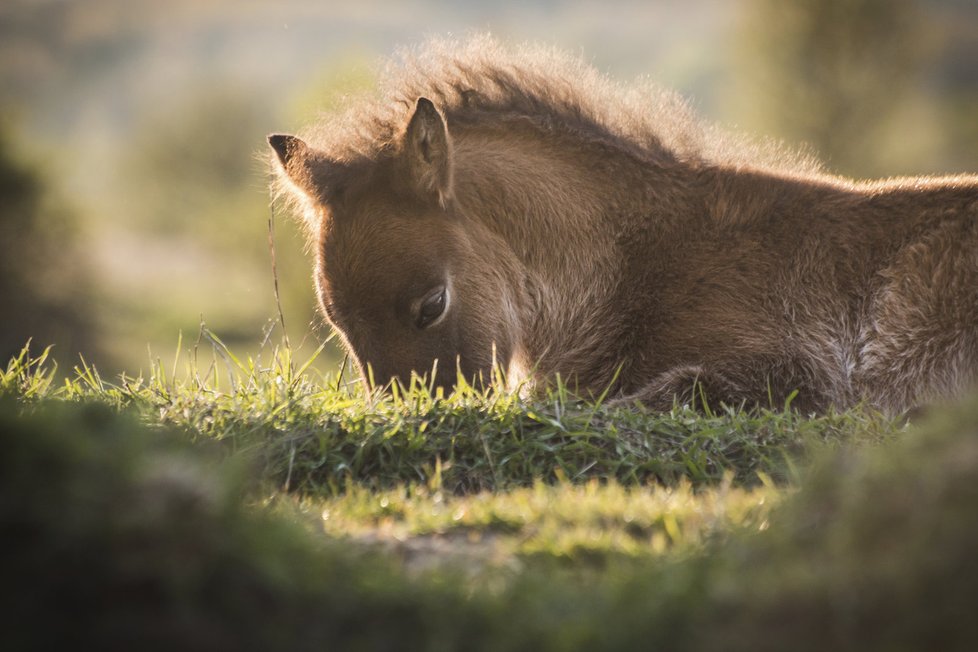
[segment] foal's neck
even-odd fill
[[[572,151],[555,139],[544,139],[530,128],[506,130],[470,129],[455,136],[455,172],[456,196],[466,214],[504,241],[535,281],[550,287],[573,285],[577,294],[582,284],[591,285],[605,281],[612,267],[605,264],[614,253],[616,235],[606,216],[608,201],[615,190],[606,180],[594,174],[583,150]]]
[[[610,380],[617,363],[616,342],[602,325],[612,310],[621,286],[623,243],[629,236],[642,192],[624,193],[622,189],[642,185],[627,177],[644,174],[635,162],[584,143],[569,144],[552,135],[547,138],[527,127],[500,131],[486,129],[462,131],[455,136],[455,193],[458,205],[480,237],[487,261],[514,260],[519,272],[513,290],[520,299],[522,350],[542,374],[561,373]],[[591,369],[595,360],[613,360],[606,370]]]

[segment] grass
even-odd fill
[[[233,463],[249,468],[252,500],[288,509],[330,536],[394,550],[413,559],[458,559],[470,567],[507,565],[531,558],[537,563],[604,565],[613,559],[689,551],[735,530],[762,528],[772,506],[799,480],[798,462],[838,446],[873,445],[896,436],[900,428],[876,414],[858,411],[806,418],[791,412],[722,410],[705,414],[678,406],[666,415],[575,400],[562,386],[532,403],[513,393],[480,392],[465,386],[451,396],[433,395],[421,383],[390,395],[367,394],[358,382],[345,382],[341,370],[335,376],[315,377],[311,360],[295,365],[286,347],[271,353],[267,360],[240,360],[212,333],[204,331],[179,372],[180,353],[168,369],[157,360],[150,378],[108,382],[84,362],[60,385],[44,352],[34,358],[26,348],[0,375],[0,394],[13,395],[25,406],[51,400],[103,404],[118,412],[134,412],[144,424],[174,428],[195,443],[218,446]],[[201,364],[201,341],[214,353],[209,364]]]
[[[43,356],[24,352],[0,373],[0,428],[5,454],[0,462],[0,529],[14,552],[5,556],[5,590],[21,597],[4,630],[20,646],[86,641],[103,648],[145,643],[149,631],[158,646],[218,649],[636,649],[928,649],[970,649],[978,638],[966,605],[978,603],[974,550],[978,478],[978,411],[964,407],[922,433],[862,410],[815,417],[774,411],[696,413],[678,406],[670,414],[650,414],[576,400],[560,388],[537,401],[470,389],[443,398],[416,386],[394,396],[371,396],[339,375],[319,377],[281,351],[262,360],[241,361],[208,334],[214,362],[204,364],[201,343],[185,363],[156,364],[149,378],[107,381],[84,363],[63,381]]]
[[[582,485],[564,483],[549,485],[539,482],[530,488],[459,496],[417,487],[376,492],[353,486],[343,495],[327,499],[304,499],[297,506],[301,513],[320,518],[323,530],[334,539],[377,545],[407,560],[413,566],[422,566],[437,560],[455,560],[471,571],[538,564],[558,565],[566,568],[603,567],[616,561],[671,554],[686,554],[737,530],[765,530],[772,509],[780,502],[785,491],[771,485],[745,489],[724,485],[716,489],[695,491],[688,482],[673,487],[629,486],[592,480]]]
[[[276,352],[265,366],[260,360],[239,361],[212,335],[208,335],[218,355],[204,373],[192,358],[181,378],[158,362],[149,378],[106,383],[91,366],[76,367],[75,377],[58,386],[43,354],[33,359],[26,349],[0,376],[0,393],[16,394],[26,400],[45,398],[101,402],[141,413],[145,421],[175,426],[197,438],[222,442],[232,454],[251,459],[268,486],[305,494],[338,495],[351,484],[373,490],[436,482],[447,493],[494,491],[531,486],[537,481],[578,483],[594,479],[629,484],[690,482],[694,487],[715,485],[728,479],[738,486],[752,486],[767,480],[780,483],[793,479],[793,460],[809,457],[815,449],[885,441],[899,430],[895,423],[870,412],[856,411],[807,418],[794,413],[768,410],[747,412],[726,408],[707,415],[679,406],[665,415],[574,400],[561,386],[535,402],[525,402],[513,393],[481,393],[467,386],[449,397],[433,396],[421,384],[394,395],[366,395],[359,383],[344,383],[343,376],[314,377],[309,361],[295,366],[285,351]]]

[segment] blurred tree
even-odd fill
[[[833,171],[862,176],[915,171],[931,166],[933,161],[920,161],[928,116],[914,104],[928,47],[927,15],[914,0],[746,0],[740,50],[747,89],[738,93],[749,106],[741,109],[752,129],[811,145]]]
[[[84,255],[78,243],[74,214],[52,197],[48,182],[38,168],[19,159],[15,154],[6,128],[0,128],[0,307],[0,366],[32,339],[37,351],[50,344],[57,344],[53,355],[63,363],[75,360],[79,352],[91,353],[92,337],[89,315],[90,296],[89,277]]]

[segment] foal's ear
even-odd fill
[[[296,136],[279,134],[273,134],[266,137],[274,153],[278,164],[278,175],[288,180],[292,186],[309,199],[320,200],[325,196],[325,169],[328,163],[323,156],[311,148],[302,140]]]
[[[404,138],[404,153],[406,160],[408,173],[416,190],[424,197],[436,197],[443,208],[452,195],[452,146],[445,121],[432,102],[422,96],[417,102],[415,110],[408,124]]]

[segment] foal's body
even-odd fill
[[[520,141],[487,139],[480,129],[454,128],[457,213],[497,236],[490,260],[513,257],[514,285],[523,289],[515,303],[521,332],[512,352],[514,367],[583,381],[596,392],[614,383],[619,393],[662,409],[699,381],[714,401],[781,401],[797,388],[802,406],[850,405],[860,399],[893,411],[950,393],[974,380],[978,363],[978,180],[972,177],[853,184],[837,179],[649,160],[617,153],[603,143],[593,143],[569,161],[563,149],[530,134]]]
[[[559,374],[582,391],[610,390],[620,399],[662,409],[689,397],[696,382],[711,401],[781,404],[797,389],[796,406],[811,411],[863,401],[892,413],[965,390],[978,376],[978,176],[855,183],[800,166],[753,164],[735,156],[711,156],[626,122],[607,124],[587,114],[594,109],[580,97],[561,98],[556,108],[542,109],[540,72],[521,88],[516,64],[482,71],[497,78],[480,88],[471,71],[416,88],[442,99],[439,109],[421,99],[403,130],[372,151],[341,155],[309,147],[293,137],[272,137],[284,175],[302,199],[317,246],[317,279],[324,308],[363,367],[370,363],[378,381],[429,370],[433,360],[486,378],[494,361],[509,370],[510,381],[543,382]],[[417,315],[426,287],[443,288],[444,313],[429,325]]]

